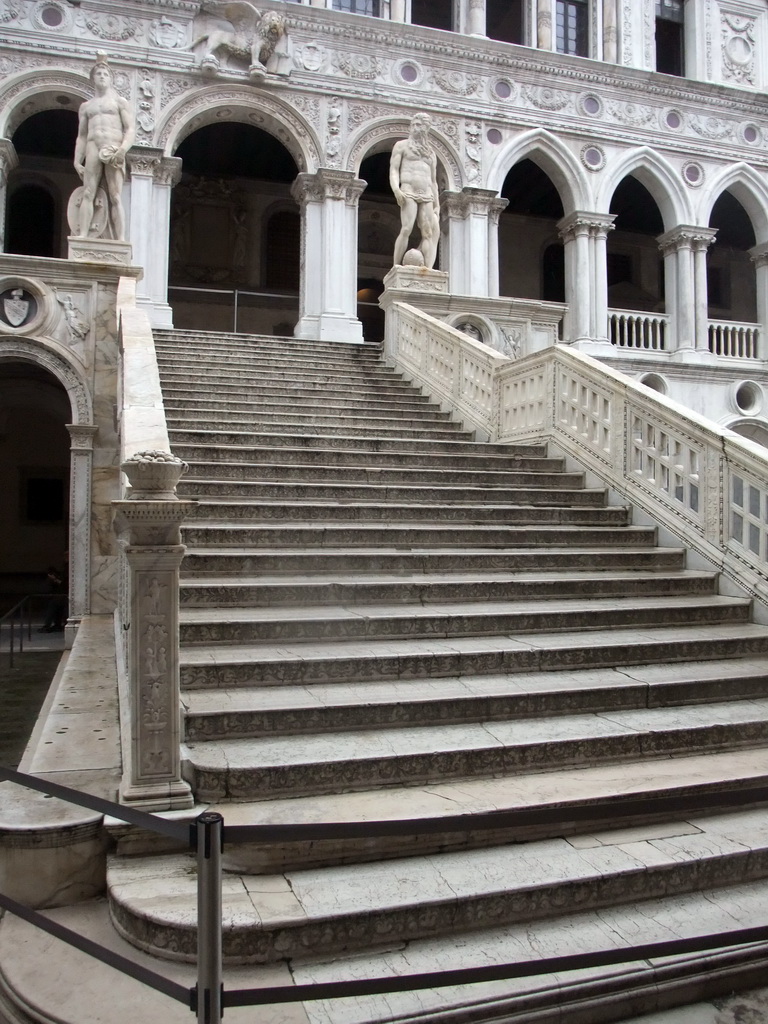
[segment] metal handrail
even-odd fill
[[[15,634],[15,627],[18,623],[19,631],[19,643],[18,648],[19,654],[23,653],[24,647],[24,631],[26,625],[27,639],[31,641],[32,626],[31,605],[33,601],[44,600],[49,601],[53,595],[49,594],[29,594],[24,597],[7,612],[0,616],[0,644],[2,636],[2,627],[7,624],[9,628],[9,667],[14,668]]]
[[[379,994],[529,977],[740,946],[765,945],[768,954],[768,925],[699,936],[516,963],[368,979],[224,991],[222,944],[222,853],[224,842],[272,841],[409,834],[417,827],[419,831],[478,830],[521,827],[558,821],[612,820],[679,810],[702,810],[723,805],[740,806],[768,801],[768,786],[739,787],[675,797],[621,798],[575,807],[491,812],[477,816],[455,815],[416,824],[410,819],[370,822],[339,822],[310,825],[224,826],[221,814],[206,811],[190,823],[167,819],[10,769],[0,768],[0,781],[10,781],[190,844],[197,854],[198,876],[198,973],[195,988],[187,988],[92,941],[0,893],[0,907],[143,983],[181,1002],[197,1014],[198,1024],[220,1024],[223,1008]]]
[[[287,290],[280,292],[259,291],[243,289],[223,289],[193,286],[169,285],[169,291],[185,291],[198,293],[225,295],[233,296],[233,333],[238,333],[238,296],[251,296],[270,299],[293,299],[298,300],[300,292],[291,290]]]

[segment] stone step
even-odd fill
[[[212,482],[272,482],[281,485],[317,483],[418,486],[437,485],[441,488],[449,486],[486,493],[499,488],[567,488],[572,490],[584,488],[584,474],[580,472],[563,472],[558,469],[556,460],[543,460],[545,468],[539,471],[535,460],[519,460],[512,463],[514,469],[489,471],[452,469],[449,477],[444,470],[431,470],[397,465],[386,465],[386,458],[382,457],[376,466],[367,466],[367,459],[358,459],[361,465],[322,465],[318,454],[318,463],[258,462],[188,461],[189,472],[180,482],[184,485],[193,480]],[[528,469],[515,468],[520,464],[532,467]]]
[[[376,385],[357,384],[352,389],[343,378],[338,383],[310,384],[289,380],[278,382],[260,378],[256,380],[222,382],[216,386],[216,400],[257,401],[262,397],[289,402],[296,398],[318,401],[320,397],[335,401],[339,399],[388,402],[392,400],[399,402],[410,401],[427,405],[432,403],[407,382],[380,383]],[[162,377],[163,392],[178,398],[192,401],[205,400],[210,396],[210,388],[203,383],[190,383],[184,375],[171,375],[167,373]]]
[[[395,428],[407,431],[422,429],[431,431],[435,428],[452,432],[461,432],[461,425],[428,408],[424,413],[406,417],[401,415],[377,416],[371,412],[361,415],[342,413],[276,411],[272,412],[256,409],[251,414],[238,416],[218,414],[211,417],[205,417],[196,413],[184,416],[168,414],[166,418],[169,431],[173,433],[191,430],[222,431],[250,431],[263,425],[279,423],[289,429],[311,427],[323,432],[326,427],[358,429],[362,426],[373,432]]]
[[[607,630],[615,627],[676,625],[694,627],[709,623],[748,622],[751,609],[749,600],[710,595],[657,595],[622,597],[564,599],[423,605],[366,605],[363,610],[338,605],[264,608],[185,608],[180,610],[179,635],[182,645],[267,643],[324,640],[347,640],[480,637],[548,631]]]
[[[519,673],[514,676],[446,677],[438,681],[415,679],[402,682],[266,687],[246,687],[238,689],[184,691],[185,737],[189,742],[359,730],[489,722],[574,713],[609,713],[624,710],[768,698],[768,658],[738,658],[731,661],[694,662],[559,672]],[[761,766],[768,774],[768,761]]]
[[[271,351],[288,355],[298,355],[308,359],[347,358],[351,360],[381,360],[382,347],[380,343],[354,343],[318,341],[268,335],[246,335],[230,332],[207,332],[188,329],[168,330],[155,328],[153,334],[158,351],[178,354],[180,358],[193,358],[197,351],[215,356],[260,351]]]
[[[314,958],[374,948],[399,936],[413,940],[539,920],[545,917],[611,907],[617,903],[670,897],[697,890],[762,880],[768,870],[768,835],[762,810],[680,820],[656,836],[650,826],[645,838],[632,842],[603,832],[600,843],[585,847],[560,838],[516,846],[446,852],[435,856],[303,870],[267,876],[233,875],[225,881],[223,907],[223,952],[229,962],[272,962],[313,953]],[[149,863],[142,858],[112,858],[109,869],[108,886],[112,917],[119,931],[133,943],[160,956],[193,959],[197,941],[195,922],[196,881],[192,854],[157,857]]]
[[[467,550],[460,547],[445,549],[404,550],[396,548],[326,548],[303,551],[292,548],[271,548],[267,551],[255,551],[249,548],[221,550],[188,547],[181,567],[186,578],[195,577],[204,582],[213,574],[223,573],[227,575],[296,573],[316,575],[324,573],[412,573],[416,574],[503,571],[571,571],[591,569],[613,570],[617,569],[666,571],[681,568],[684,562],[684,550],[675,548],[660,548],[653,546],[654,535],[648,535],[645,548],[639,540],[636,546],[592,547],[561,547],[502,550],[496,548]]]
[[[217,446],[238,446],[258,444],[270,439],[270,426],[274,429],[276,425],[254,422],[249,430],[242,429],[221,430],[214,427],[208,429],[190,427],[171,429],[169,433],[172,444],[181,443],[213,444]],[[421,426],[408,428],[399,426],[377,427],[375,434],[376,439],[396,438],[398,442],[409,439],[420,441],[424,438],[433,442],[458,440],[466,443],[473,442],[473,431],[463,431],[460,424],[445,425],[428,422]],[[311,422],[287,424],[285,437],[309,436],[315,445],[325,438],[338,436],[351,439],[359,438],[368,441],[371,435],[365,425],[335,424],[325,424],[320,428]]]
[[[589,526],[627,524],[628,511],[619,507],[603,507],[593,502],[570,501],[564,493],[559,504],[550,506],[533,493],[526,505],[513,505],[397,504],[386,500],[340,504],[324,498],[314,502],[308,498],[303,501],[287,498],[283,501],[258,500],[246,501],[205,500],[203,496],[186,521],[186,529],[193,530],[197,523],[214,526],[255,523],[305,523],[312,526],[345,522],[361,524],[383,522],[396,528],[400,524],[435,524],[436,529],[445,530],[445,524],[529,524],[535,521],[541,525],[582,524]],[[198,497],[195,489],[183,489],[180,494],[187,497]]]
[[[670,572],[606,571],[599,572],[470,573],[402,575],[385,574],[364,576],[359,574],[250,576],[240,573],[181,580],[180,600],[183,607],[226,608],[232,606],[257,606],[350,604],[354,606],[379,603],[428,604],[445,601],[473,602],[544,599],[581,596],[588,592],[591,597],[714,593],[716,577],[713,573],[689,571]]]
[[[295,686],[319,683],[390,682],[401,680],[548,671],[763,656],[768,652],[768,628],[751,623],[726,623],[695,626],[646,626],[641,629],[582,630],[575,632],[544,632],[508,636],[391,640],[371,640],[356,644],[343,641],[319,641],[309,646],[300,642],[271,645],[201,645],[180,650],[180,674],[182,689],[226,689],[256,686]]]
[[[297,376],[310,375],[340,379],[347,375],[352,379],[403,379],[403,374],[378,360],[370,359],[363,361],[344,358],[307,360],[306,356],[292,356],[279,353],[256,350],[252,352],[218,355],[201,353],[198,359],[181,359],[159,352],[157,360],[161,375],[168,373],[174,376],[186,375],[195,380],[202,371],[209,371],[213,376],[227,378],[222,367],[231,370],[230,379],[245,378],[256,373],[266,378],[278,378],[292,371],[296,371]]]
[[[260,409],[269,410],[292,409],[310,412],[317,410],[316,394],[302,398],[292,395],[288,400],[284,394],[269,395],[266,389],[256,398],[221,398],[200,392],[190,396],[179,390],[164,388],[164,405],[167,411],[203,412],[209,415],[217,415],[224,411],[247,413]],[[406,412],[417,412],[424,409],[439,412],[439,408],[428,401],[426,396],[416,393],[412,396],[397,398],[381,398],[369,397],[357,400],[347,397],[343,398],[324,395],[323,408],[344,411],[352,410],[360,412],[379,411],[394,415]]]
[[[451,525],[431,524],[393,524],[372,522],[275,524],[265,521],[260,525],[246,523],[193,521],[182,528],[184,543],[191,547],[284,548],[366,547],[442,548],[475,546],[489,548],[527,547],[571,544],[575,546],[648,545],[653,543],[654,531],[647,527],[589,525],[568,523],[577,517],[581,520],[608,515],[618,519],[622,510],[608,509],[560,509],[561,525],[541,524],[540,510],[531,508],[527,523],[489,526],[460,522]]]
[[[164,371],[160,366],[161,381],[183,383],[188,386],[198,384],[232,386],[242,382],[247,385],[255,373],[279,387],[282,382],[289,386],[296,385],[316,384],[321,388],[327,385],[346,386],[351,393],[358,387],[398,386],[402,387],[405,382],[402,374],[379,364],[363,368],[351,366],[327,368],[321,364],[313,366],[303,363],[295,365],[274,365],[254,361],[252,365],[238,369],[222,368],[220,361],[216,368],[208,370],[195,366],[182,372],[177,366]]]
[[[551,483],[527,488],[432,486],[314,482],[240,481],[196,478],[188,475],[180,483],[177,490],[178,496],[202,498],[215,497],[223,501],[241,498],[248,502],[256,501],[313,503],[318,502],[359,503],[383,503],[394,506],[401,503],[409,505],[428,504],[446,505],[460,503],[474,510],[506,505],[519,506],[574,506],[605,507],[606,489],[558,486]]]
[[[371,471],[381,468],[415,472],[423,467],[445,480],[445,474],[463,471],[501,473],[521,469],[557,472],[563,463],[557,459],[538,459],[534,453],[518,457],[485,451],[480,445],[469,443],[457,451],[447,442],[422,442],[422,448],[407,440],[378,439],[366,445],[363,439],[326,438],[322,442],[305,435],[300,437],[295,436],[285,445],[267,443],[253,446],[235,445],[223,448],[210,444],[195,444],[173,443],[173,451],[190,464],[196,461],[212,461],[226,465],[248,465],[257,462],[275,465],[315,465],[327,470],[338,467],[365,468]]]

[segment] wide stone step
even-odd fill
[[[391,548],[328,548],[302,551],[291,548],[277,548],[266,551],[254,551],[250,548],[219,550],[188,547],[181,568],[188,580],[192,575],[206,581],[210,574],[327,573],[411,573],[415,574],[502,571],[537,571],[603,569],[659,570],[681,569],[684,562],[684,550],[675,548],[658,548],[653,545],[654,537],[649,535],[645,547],[640,540],[635,546],[616,545],[612,547],[561,547],[500,550],[495,548],[466,550],[458,546],[452,549],[410,550]]]
[[[256,500],[252,501],[207,501],[202,498],[188,517],[186,529],[192,530],[197,521],[212,525],[259,523],[326,523],[330,525],[342,522],[363,524],[381,522],[395,525],[433,523],[442,531],[447,523],[468,524],[528,524],[537,521],[541,526],[554,524],[622,525],[627,522],[627,510],[619,507],[603,507],[595,503],[570,502],[565,494],[558,505],[552,506],[536,501],[535,493],[525,505],[439,505],[397,504],[386,500],[340,504],[323,498],[316,502],[287,499],[283,501]],[[182,496],[197,497],[195,489],[183,489]]]
[[[506,548],[573,544],[577,546],[608,546],[615,543],[647,545],[653,543],[654,531],[646,527],[588,525],[574,522],[575,517],[583,521],[595,516],[598,522],[612,519],[615,524],[621,519],[621,509],[564,509],[559,510],[559,525],[542,524],[539,509],[531,509],[526,521],[518,525],[481,525],[458,521],[450,525],[393,524],[355,521],[344,523],[298,523],[278,525],[265,521],[260,525],[231,522],[191,522],[183,528],[184,543],[192,547],[284,548],[397,547],[441,548],[474,546]]]
[[[217,415],[226,410],[243,414],[260,410],[293,410],[311,412],[317,410],[317,396],[303,398],[292,395],[289,401],[285,395],[276,394],[271,397],[266,391],[252,399],[221,398],[200,392],[190,397],[181,390],[164,388],[164,405],[167,411],[192,413],[200,412],[210,415]],[[410,398],[377,398],[369,397],[363,400],[324,396],[323,408],[342,411],[373,412],[397,415],[403,413],[412,413],[427,410],[440,413],[439,407],[429,403],[426,396],[416,393]]]
[[[262,424],[254,422],[250,430],[205,428],[178,428],[168,431],[172,443],[205,443],[217,445],[248,445],[264,443],[273,424]],[[460,441],[471,442],[474,436],[472,431],[463,431],[460,424],[447,425],[427,423],[422,426],[409,428],[394,426],[376,428],[375,437],[418,440],[425,438],[427,442],[452,441],[455,437]],[[297,423],[286,424],[287,436],[308,435],[313,439],[337,436],[369,440],[371,435],[365,425],[325,424],[319,429],[313,422]]]
[[[405,680],[623,666],[765,655],[768,651],[768,628],[751,623],[713,623],[696,626],[645,626],[639,629],[588,630],[521,634],[517,636],[468,637],[398,640],[368,640],[354,645],[346,641],[320,641],[310,644],[286,642],[279,645],[201,645],[180,650],[180,674],[182,689],[227,689],[260,685],[273,686]]]
[[[317,360],[309,360],[305,357],[255,351],[250,354],[232,353],[215,357],[211,354],[191,361],[188,356],[186,361],[159,353],[158,366],[162,375],[166,373],[177,377],[183,374],[196,381],[202,372],[209,372],[214,376],[226,381],[226,375],[222,368],[225,364],[230,380],[247,379],[255,373],[264,378],[285,379],[287,375],[295,374],[296,378],[308,377],[341,381],[346,374],[351,380],[362,379],[403,380],[403,374],[380,361],[374,360],[359,361],[342,358]]]
[[[354,606],[379,603],[428,604],[444,601],[480,602],[489,601],[532,600],[582,596],[586,592],[592,597],[714,593],[716,577],[713,573],[684,571],[674,573],[613,571],[539,573],[473,573],[402,575],[306,575],[246,576],[242,573],[181,580],[180,603],[186,607],[224,608],[234,606],[256,606],[349,604]]]
[[[219,643],[235,644],[289,641],[340,640],[476,637],[537,632],[545,629],[560,631],[581,629],[606,630],[614,627],[671,625],[698,626],[707,623],[748,622],[751,606],[748,600],[709,595],[655,596],[649,597],[625,597],[564,599],[425,605],[369,605],[360,610],[343,606],[202,609],[185,608],[180,611],[180,639],[183,645]]]
[[[176,366],[164,370],[160,367],[161,381],[183,382],[189,385],[203,384],[231,386],[239,383],[248,384],[255,373],[276,385],[285,381],[289,386],[310,384],[338,386],[346,384],[351,392],[358,386],[376,388],[380,385],[404,385],[403,375],[380,364],[362,368],[347,366],[336,368],[303,364],[279,366],[255,360],[252,365],[238,369],[223,369],[220,361],[215,368],[207,369],[198,367],[188,368],[182,373]]]
[[[319,502],[359,503],[364,504],[374,502],[395,506],[401,502],[410,505],[426,503],[444,505],[455,503],[477,510],[492,506],[516,505],[585,506],[595,507],[604,506],[606,495],[605,489],[588,489],[549,484],[542,485],[537,480],[532,488],[426,486],[383,484],[359,484],[316,482],[280,482],[203,479],[186,476],[178,486],[178,496],[204,497],[219,497],[221,501],[241,497],[249,501],[314,503]]]
[[[250,353],[269,352],[276,354],[322,362],[327,359],[344,358],[354,361],[381,361],[382,347],[380,343],[358,343],[311,341],[287,337],[278,337],[271,335],[247,335],[229,332],[206,332],[190,330],[176,330],[154,329],[153,334],[158,352],[174,354],[183,359],[193,359],[198,352],[215,358],[221,354],[246,355]]]
[[[321,431],[327,427],[356,429],[363,426],[374,432],[399,426],[405,431],[416,429],[431,430],[435,428],[452,432],[462,431],[461,424],[452,421],[428,408],[423,414],[406,417],[402,415],[376,416],[371,412],[361,415],[338,413],[286,411],[269,412],[256,409],[251,414],[239,416],[221,414],[206,418],[196,413],[189,416],[167,415],[167,427],[172,433],[188,430],[252,431],[265,424],[279,423],[290,429],[312,426]]]
[[[453,724],[507,720],[554,715],[614,712],[621,710],[768,698],[768,661],[764,658],[728,660],[557,672],[519,673],[514,676],[483,676],[381,683],[352,683],[346,686],[316,684],[298,687],[249,687],[227,690],[185,690],[185,737],[189,742],[267,737],[291,734]],[[762,770],[768,773],[768,762],[763,762]]]
[[[353,388],[343,379],[336,383],[327,382],[310,384],[288,379],[280,382],[259,378],[219,383],[216,387],[216,399],[221,400],[256,401],[261,397],[289,402],[294,398],[307,399],[317,401],[321,398],[335,401],[340,398],[358,401],[378,400],[382,402],[411,400],[415,403],[429,404],[429,400],[406,382],[379,383],[374,386],[358,383]],[[210,388],[203,383],[190,382],[186,376],[167,373],[163,375],[162,385],[164,393],[192,401],[205,400],[210,396]]]
[[[323,465],[318,459],[318,463],[295,463],[188,461],[189,471],[180,484],[185,485],[193,480],[211,482],[267,482],[283,485],[315,483],[385,485],[399,485],[403,487],[434,485],[479,490],[484,494],[498,488],[557,488],[580,489],[584,487],[584,474],[577,472],[560,472],[556,460],[546,460],[544,469],[538,471],[536,460],[519,460],[512,463],[515,468],[489,471],[453,469],[447,480],[445,470],[431,470],[397,465],[396,458],[392,466],[386,466],[386,458],[382,457],[376,466],[369,466],[366,459],[357,459],[362,465]],[[520,462],[532,468],[518,469]]]
[[[446,852],[435,856],[303,870],[267,876],[233,875],[224,884],[223,915],[223,954],[229,962],[271,962],[304,955],[310,950],[318,957],[439,936],[542,919],[642,899],[646,901],[719,886],[743,884],[763,878],[768,868],[768,837],[762,812],[748,811],[679,821],[656,837],[650,827],[645,840],[630,842],[603,832],[600,843],[583,848],[564,839],[546,840],[526,845]],[[142,858],[112,858],[108,881],[112,916],[120,932],[139,947],[173,959],[193,959],[197,941],[195,922],[196,881],[193,855],[170,855],[147,862]]]

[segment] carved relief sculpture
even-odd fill
[[[422,265],[429,269],[433,269],[436,258],[439,235],[439,204],[436,171],[437,162],[434,149],[429,141],[428,135],[431,122],[429,115],[422,113],[411,118],[409,138],[396,143],[393,149],[390,162],[390,185],[400,208],[401,228],[395,244],[394,264]],[[411,232],[416,223],[420,229],[421,239],[418,249],[406,252]]]
[[[217,29],[203,34],[196,38],[189,49],[194,49],[203,42],[207,43],[206,50],[200,62],[200,70],[206,75],[216,75],[221,69],[219,54],[223,52],[239,60],[250,60],[249,75],[252,80],[264,79],[267,72],[266,64],[273,55],[286,33],[285,18],[276,12],[268,10],[263,14],[247,0],[201,0],[200,13],[213,15],[227,20],[232,24],[233,30]]]
[[[74,166],[83,183],[82,187],[74,192],[69,207],[70,227],[72,235],[83,238],[104,236],[108,230],[112,239],[125,240],[125,219],[122,201],[122,190],[126,170],[125,157],[135,138],[135,120],[127,100],[119,96],[113,87],[113,77],[105,54],[99,54],[90,75],[96,95],[82,104],[79,111],[79,128],[75,149]],[[98,196],[103,187],[104,196]]]

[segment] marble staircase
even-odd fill
[[[501,934],[529,936],[563,918],[612,912],[667,920],[674,899],[768,883],[768,828],[762,811],[728,808],[727,788],[762,786],[768,779],[768,629],[752,621],[749,600],[719,594],[716,573],[687,568],[682,548],[658,545],[654,529],[632,524],[632,509],[617,506],[539,446],[480,443],[382,363],[376,347],[159,331],[156,341],[172,448],[190,467],[178,493],[199,503],[184,528],[180,628],[185,770],[199,804],[222,810],[228,824],[409,819],[414,827],[406,836],[228,847],[223,951],[231,964],[356,957],[432,943],[444,966],[467,966],[468,950],[500,942]],[[111,916],[121,934],[140,949],[176,959],[193,959],[195,882],[191,858],[125,832],[110,863]],[[692,796],[708,793],[715,799],[707,815],[640,815],[631,821],[613,822],[610,805],[625,796]],[[506,808],[560,808],[557,825],[473,831],[471,815]],[[440,829],[441,817],[467,814],[466,830]],[[576,824],[573,811],[597,804],[593,817]],[[577,927],[569,923],[574,950],[584,948]],[[739,926],[734,913],[722,928]]]

